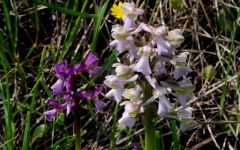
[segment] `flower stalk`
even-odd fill
[[[155,134],[155,126],[153,121],[154,113],[154,107],[153,102],[152,104],[146,105],[144,108],[144,120],[145,136],[145,150],[154,150]],[[152,96],[152,92],[151,88],[149,84],[145,84],[145,86],[143,88],[144,99],[148,99]]]
[[[79,112],[80,108],[79,105],[75,105],[74,110],[74,126],[75,142],[75,150],[81,150],[81,129],[80,114],[80,110]],[[77,98],[76,100],[75,98],[75,103],[78,104]]]

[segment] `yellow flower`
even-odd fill
[[[112,15],[117,18],[119,19],[125,16],[124,12],[121,10],[121,7],[123,3],[121,2],[119,2],[118,5],[114,4],[111,9],[112,13],[111,11],[111,15]]]

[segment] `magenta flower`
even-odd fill
[[[96,110],[100,110],[107,106],[106,103],[105,103],[102,101],[98,99],[98,95],[102,93],[103,89],[102,85],[101,87],[97,87],[95,90],[91,91],[85,91],[77,92],[76,96],[77,94],[77,98],[78,97],[85,99],[94,99],[94,102]]]
[[[58,79],[57,80],[51,87],[53,94],[65,100],[65,102],[61,103],[57,101],[53,100],[48,100],[48,106],[54,109],[52,109],[44,113],[49,121],[51,121],[59,111],[66,111],[67,116],[71,111],[72,109],[75,105],[75,100],[80,98],[85,99],[95,99],[95,105],[97,109],[98,109],[102,108],[106,106],[106,104],[98,99],[98,94],[102,93],[103,87],[99,87],[92,91],[85,91],[77,92],[77,83],[73,81],[73,80],[78,73],[87,71],[91,77],[92,76],[95,75],[100,71],[101,67],[97,65],[99,61],[99,59],[97,56],[90,52],[85,59],[82,64],[71,65],[66,60],[65,62],[54,65],[54,71],[55,75]]]
[[[58,111],[61,111],[66,110],[67,113],[66,114],[68,115],[73,107],[75,106],[75,103],[73,102],[69,102],[71,101],[62,104],[62,103],[59,102],[51,99],[49,99],[48,102],[48,106],[54,109],[44,112],[44,115],[46,115],[48,121],[51,121],[56,115]]]

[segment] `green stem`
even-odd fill
[[[154,109],[152,105],[152,104],[147,105],[149,106],[145,106],[144,113],[145,111],[144,115],[144,119],[145,135],[145,150],[154,150],[155,134],[155,128],[153,120],[153,115],[152,110]]]
[[[154,106],[152,103],[147,105],[144,108],[144,119],[145,135],[145,150],[154,150],[155,134],[155,126],[153,121],[154,113]],[[143,87],[144,97],[145,100],[149,99],[152,95],[152,90],[150,86],[150,85],[145,83],[142,87]]]
[[[75,100],[75,104],[76,104],[74,108],[74,117],[75,117],[74,121],[74,125],[75,141],[75,150],[81,150],[81,133],[80,129],[81,125],[80,120],[80,111],[79,111],[80,109],[79,104],[77,100]]]

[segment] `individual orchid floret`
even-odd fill
[[[63,63],[59,63],[55,65],[54,66],[54,72],[56,77],[60,79],[65,79],[69,77],[71,74],[72,76],[71,71],[72,65],[67,62],[67,61],[66,59]]]
[[[176,93],[172,94],[176,97],[177,102],[179,102],[184,108],[187,107],[187,101],[189,101],[189,100],[194,98],[194,96],[193,91],[195,90],[195,86],[193,85],[192,84],[190,79],[188,78],[187,78],[183,79],[183,80],[179,82],[179,86],[175,88]]]
[[[58,111],[56,110],[58,109],[53,109],[48,111],[47,111],[43,113],[46,117],[48,121],[52,121],[53,119],[56,115]]]
[[[54,65],[54,69],[55,75],[58,79],[51,87],[52,91],[53,89],[53,94],[58,96],[62,94],[63,92],[63,88],[64,90],[65,86],[67,91],[71,90],[71,85],[68,84],[70,84],[72,72],[71,73],[72,67],[72,65],[68,64],[67,61],[63,61],[65,62]]]
[[[185,77],[189,74],[188,73],[192,72],[192,69],[191,68],[186,66],[186,60],[189,53],[188,52],[184,52],[180,54],[179,55],[174,57],[170,62],[174,65],[174,69],[173,74],[174,79],[178,80],[181,77]]]
[[[64,86],[65,88],[65,83],[63,82],[66,82],[62,79],[58,79],[51,87],[52,90],[54,95],[61,95],[63,92]]]
[[[183,133],[184,132],[192,128],[197,126],[198,124],[197,122],[193,120],[192,115],[192,109],[189,107],[185,108],[182,108],[177,111],[177,115],[179,120],[180,120],[181,124],[180,125],[180,129]]]
[[[165,95],[163,95],[158,98],[159,100],[158,109],[157,114],[160,116],[164,115],[171,111],[172,110],[172,106],[168,99]]]
[[[136,51],[135,44],[132,36],[129,35],[130,31],[129,29],[125,29],[121,26],[117,25],[113,27],[112,32],[112,37],[116,40],[113,40],[110,44],[110,46],[118,50],[119,53],[121,53],[125,51],[125,50],[129,50],[129,53],[134,56],[131,57],[136,57],[133,55],[137,55],[134,52]],[[131,54],[132,53],[134,54]]]
[[[169,110],[172,110],[172,106],[168,99],[165,95],[167,94],[167,90],[166,88],[161,86],[158,84],[156,79],[154,78],[149,77],[151,76],[145,76],[150,85],[153,87],[153,94],[152,94],[153,96],[143,104],[145,105],[156,100],[157,99],[159,100],[158,107],[158,109],[157,114],[161,116],[171,111]]]
[[[165,26],[160,26],[156,28],[147,24],[143,23],[140,23],[138,27],[133,31],[132,30],[131,35],[136,34],[142,31],[143,30],[151,34],[152,38],[154,39],[165,38],[168,34],[168,28]]]
[[[141,91],[142,91],[141,87],[137,85],[136,87],[128,89],[125,89],[123,93],[123,97],[127,99],[133,100],[140,99]]]
[[[170,43],[168,43],[165,39],[168,34],[168,28],[165,26],[160,26],[156,28],[151,26],[144,23],[140,23],[140,24],[137,29],[132,32],[131,33],[131,34],[135,34],[141,32],[143,30],[151,34],[152,38],[152,45],[156,45],[158,47],[154,50],[158,53],[158,55],[166,54],[170,53],[173,48]]]
[[[121,103],[120,105],[125,105],[125,110],[122,116],[118,121],[118,123],[121,125],[122,124],[128,127],[132,128],[134,125],[136,121],[136,118],[135,118],[138,113],[140,109],[140,106],[142,102],[141,100],[136,100],[132,101],[126,101]]]
[[[56,115],[58,111],[61,111],[66,110],[67,112],[66,114],[68,115],[70,112],[73,106],[74,108],[75,104],[74,102],[69,102],[71,101],[61,104],[63,103],[57,102],[59,101],[51,100],[52,99],[48,100],[48,103],[49,107],[53,108],[54,109],[44,112],[44,114],[47,118],[48,121],[51,121]]]
[[[179,29],[176,29],[169,31],[167,37],[166,38],[167,40],[171,45],[178,46],[184,41],[184,36],[183,38],[182,31]]]
[[[115,67],[115,71],[117,76],[118,77],[122,79],[126,79],[132,76],[133,74],[130,66],[125,65],[120,63],[115,63],[111,66],[114,67]]]
[[[125,13],[123,14],[127,15],[122,18],[124,23],[124,26],[122,27],[127,28],[135,28],[136,24],[135,26],[135,17],[143,14],[145,12],[142,9],[136,8],[134,3],[133,2],[131,3],[126,2],[121,6],[121,10]]]
[[[149,62],[149,58],[152,51],[152,48],[148,45],[145,46],[140,49],[139,49],[138,53],[142,54],[141,55],[141,58],[139,60],[133,67],[133,71],[140,72],[146,76],[150,75],[152,71],[151,70]]]
[[[128,79],[121,79],[114,75],[110,75],[105,77],[107,79],[104,82],[104,84],[111,88],[112,88],[106,95],[106,97],[114,97],[115,100],[119,103],[121,101],[123,92],[124,92],[124,85],[128,83],[129,82],[135,81],[138,77],[138,75],[136,75]]]
[[[104,101],[99,100],[98,96],[102,93],[103,89],[102,85],[101,87],[97,87],[95,90],[89,91],[81,91],[76,93],[77,97],[79,97],[85,99],[94,99],[94,102],[96,110],[100,110],[107,106],[106,103],[102,102]]]

